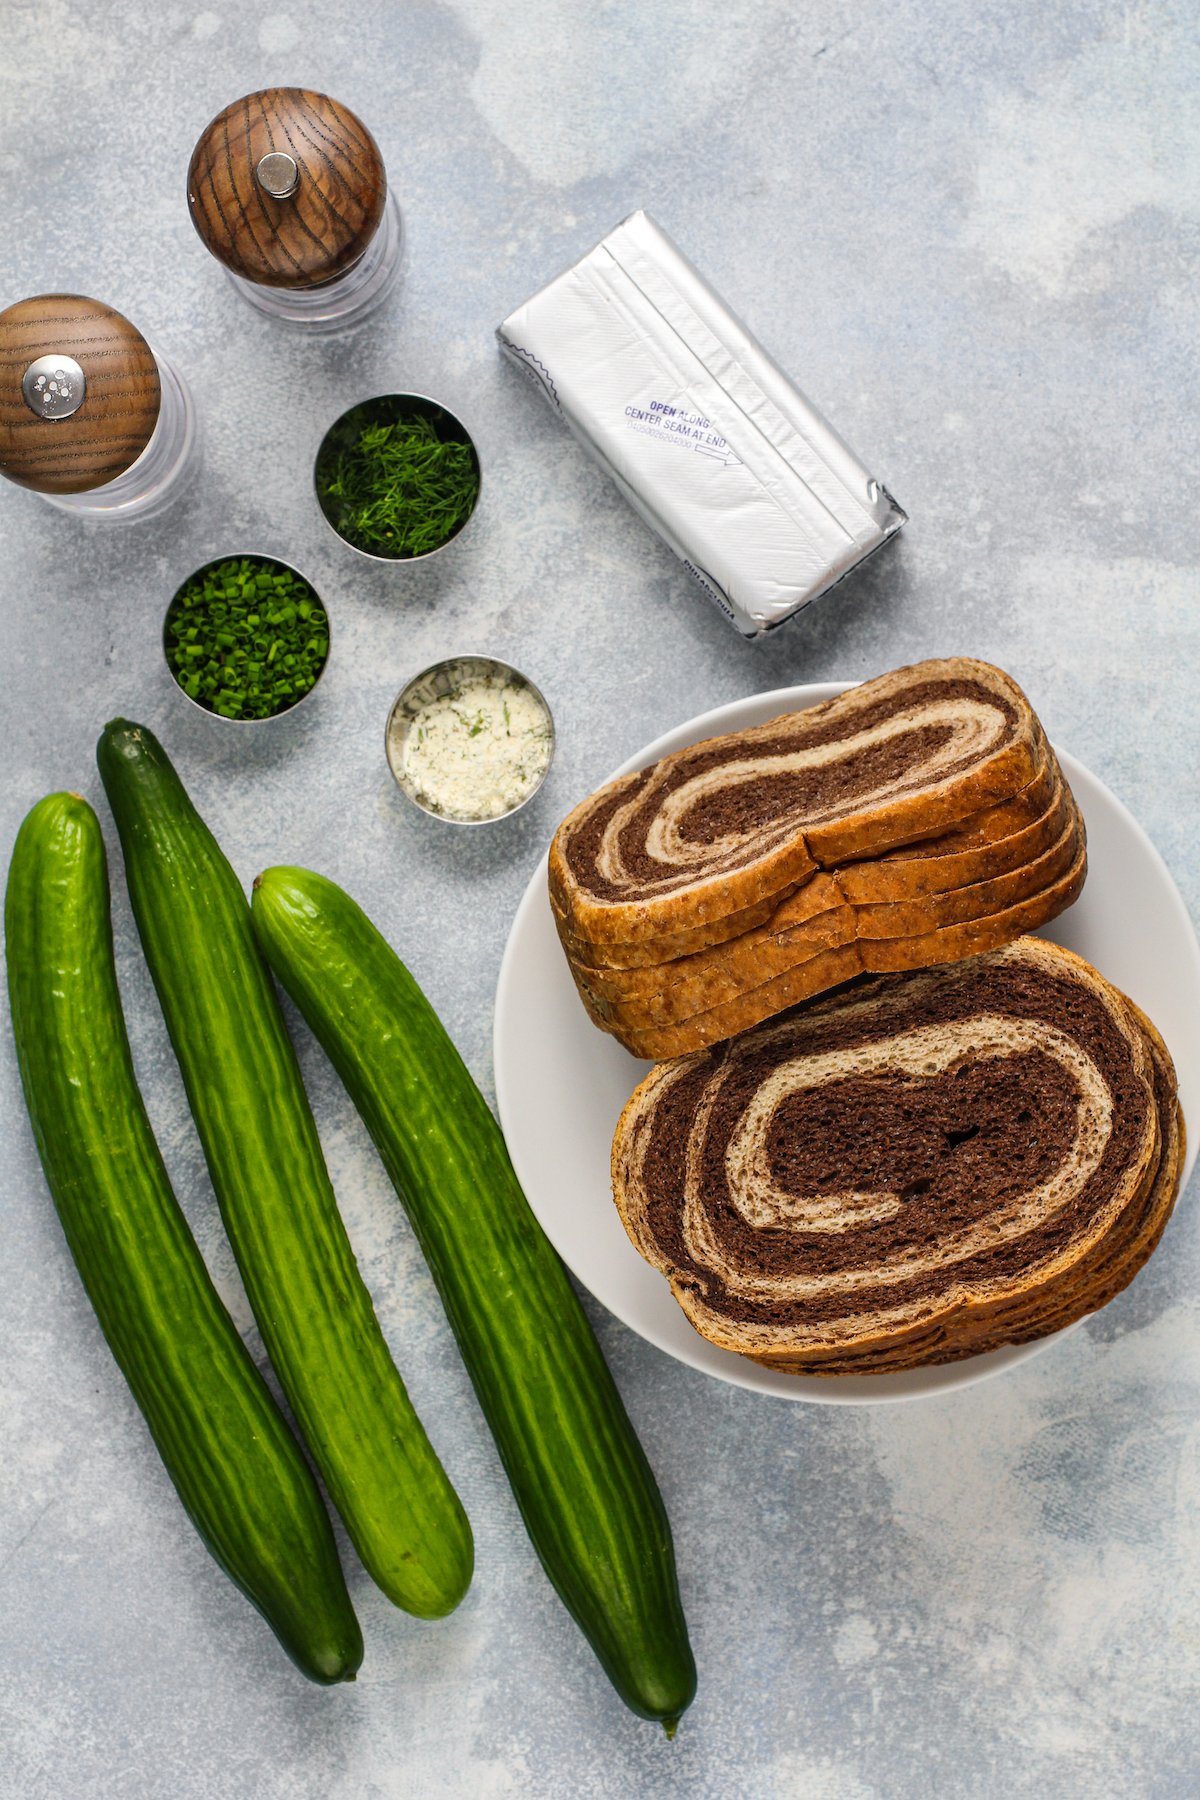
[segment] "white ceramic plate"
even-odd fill
[[[629,1242],[610,1196],[609,1161],[612,1133],[623,1105],[647,1068],[590,1023],[575,990],[554,931],[543,866],[539,866],[514,916],[497,987],[494,1039],[495,1073],[500,1117],[517,1174],[542,1226],[574,1275],[617,1317],[657,1347],[698,1369],[743,1387],[800,1401],[835,1404],[893,1401],[946,1392],[1015,1366],[1055,1342],[1052,1337],[952,1364],[900,1374],[827,1379],[780,1374],[711,1345],[690,1327],[663,1277],[642,1260]],[[1175,1058],[1185,1116],[1200,1123],[1200,950],[1183,902],[1162,860],[1137,822],[1100,781],[1061,750],[1058,756],[1087,822],[1090,873],[1081,898],[1045,934],[1081,954],[1139,1003],[1159,1027]],[[824,683],[762,693],[696,717],[650,744],[615,773],[624,774],[698,739],[755,725],[782,712],[805,708],[844,690],[845,683]],[[1200,1130],[1192,1129],[1183,1179],[1193,1167]]]

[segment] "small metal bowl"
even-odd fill
[[[165,664],[173,686],[182,699],[203,715],[224,725],[264,727],[291,717],[312,698],[323,679],[328,666],[332,647],[332,630],[325,601],[309,578],[293,565],[272,553],[250,550],[241,550],[216,556],[193,571],[177,588],[163,620],[162,642]],[[220,713],[189,696],[179,682],[169,660],[167,628],[172,613],[184,589],[222,564],[243,559],[288,571],[306,584],[325,614],[327,635],[329,643],[324,662],[311,688],[288,706],[264,718],[233,718]]]
[[[391,393],[361,401],[340,415],[324,434],[314,459],[313,484],[319,510],[339,542],[367,560],[391,566],[419,563],[437,555],[460,537],[477,513],[482,486],[482,473],[478,452],[473,439],[461,420],[447,407],[427,396],[414,393]],[[444,441],[466,444],[470,450],[477,480],[476,494],[471,510],[450,535],[428,550],[415,555],[389,555],[385,552],[366,550],[343,535],[320,491],[318,473],[325,457],[353,439],[363,425],[371,423],[389,424],[408,417],[425,417],[433,422]]]
[[[385,752],[394,779],[406,798],[425,814],[455,825],[480,825],[512,817],[532,800],[543,784],[555,756],[556,736],[552,712],[539,688],[511,664],[484,654],[464,654],[443,660],[423,670],[403,686],[390,711],[385,732]],[[548,731],[544,766],[536,782],[517,803],[503,811],[470,817],[437,809],[421,792],[405,768],[405,748],[415,720],[428,704],[462,691],[469,683],[482,680],[515,685],[528,691],[543,711]]]

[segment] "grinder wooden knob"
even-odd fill
[[[146,340],[124,315],[96,300],[74,294],[51,294],[23,300],[0,312],[0,473],[19,485],[51,495],[83,493],[109,483],[130,467],[144,451],[158,423],[161,399],[159,369]]]
[[[264,287],[307,290],[344,274],[362,257],[378,230],[387,198],[386,174],[379,149],[369,131],[353,112],[323,94],[299,88],[272,88],[246,96],[227,107],[205,128],[189,164],[187,188],[191,217],[206,248],[235,275]]]

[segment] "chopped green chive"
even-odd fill
[[[163,640],[170,669],[185,693],[200,705],[224,718],[266,719],[290,708],[314,686],[328,656],[327,618],[313,589],[293,571],[274,561],[245,558],[227,560],[200,571],[178,591],[167,616]]]

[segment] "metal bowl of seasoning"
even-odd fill
[[[541,787],[553,758],[556,737],[551,712],[540,690],[511,664],[485,655],[460,655],[435,664],[408,681],[394,702],[387,723],[385,746],[391,772],[405,796],[426,814],[459,824],[477,824],[509,817],[527,804]]]
[[[311,583],[293,566],[270,554],[247,552],[212,560],[195,571],[176,591],[163,621],[163,649],[168,668],[181,694],[200,710],[232,723],[263,724],[290,714],[313,694],[328,663],[331,631],[325,606]]]
[[[419,561],[437,553],[459,536],[476,510],[481,484],[480,458],[469,432],[453,412],[428,396],[404,393],[384,395],[360,402],[343,413],[325,433],[314,460],[314,488],[322,514],[341,541],[372,560],[391,563]]]

